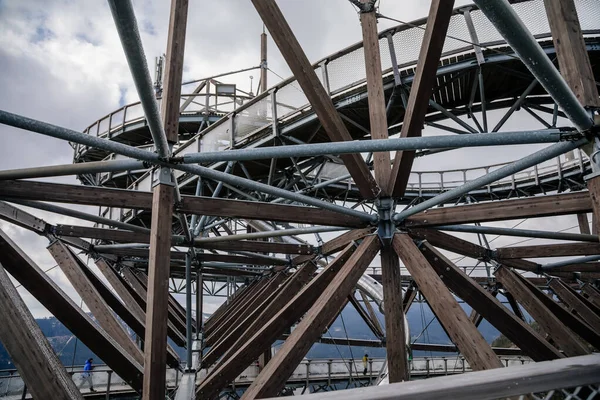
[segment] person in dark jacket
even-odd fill
[[[93,385],[92,373],[91,371],[93,368],[93,359],[91,358],[86,361],[82,375],[81,374],[82,379],[78,387],[79,388],[80,388],[86,383],[88,383],[90,387],[90,391],[95,392]]]

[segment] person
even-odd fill
[[[81,376],[82,380],[77,388],[81,388],[86,382],[89,384],[91,392],[95,392],[93,385],[92,373],[91,371],[93,368],[92,363],[93,365],[93,358],[89,358],[85,363],[83,372]]]
[[[365,375],[367,374],[368,366],[368,358],[369,358],[368,354],[365,354],[362,359],[364,368],[363,373],[363,375]]]

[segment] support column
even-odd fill
[[[2,265],[0,265],[0,341],[5,347],[18,370],[29,391],[36,399],[49,399],[64,400],[83,399],[83,397],[47,340],[24,302],[19,295]]]
[[[382,283],[383,287],[384,297],[385,331],[389,378],[389,382],[392,383],[408,380],[408,365],[406,344],[406,333],[404,327],[404,316],[402,290],[402,281],[399,261],[398,256],[392,247],[388,246],[381,249]]]

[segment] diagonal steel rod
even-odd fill
[[[461,186],[448,191],[394,215],[393,220],[398,223],[410,216],[445,202],[449,200],[454,199],[473,190],[514,174],[525,169],[536,165],[547,160],[554,158],[587,143],[588,139],[578,139],[580,140],[569,142],[562,142],[554,144],[490,173],[473,180]]]
[[[108,0],[111,11],[125,54],[150,130],[154,142],[159,156],[162,157],[168,157],[170,152],[163,124],[161,118],[148,67],[131,0]]]
[[[524,237],[573,241],[598,242],[599,238],[597,235],[555,232],[521,229],[516,229],[497,227],[484,226],[462,225],[444,225],[435,227],[434,229],[446,231],[483,234],[502,235],[509,236]]]
[[[498,30],[502,36],[520,57],[522,61],[573,123],[582,132],[594,126],[590,115],[581,104],[566,82],[533,36],[523,23],[507,0],[474,0],[474,2]]]

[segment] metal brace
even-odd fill
[[[392,218],[393,211],[395,208],[395,201],[391,198],[388,197],[384,198],[380,198],[375,201],[375,204],[378,210],[379,219],[378,220],[378,228],[377,233],[383,245],[390,245],[395,231],[395,224]]]
[[[152,173],[153,180],[152,186],[153,188],[158,185],[161,184],[172,186],[176,186],[175,185],[172,179],[171,169],[166,167],[160,167],[153,170]]]

